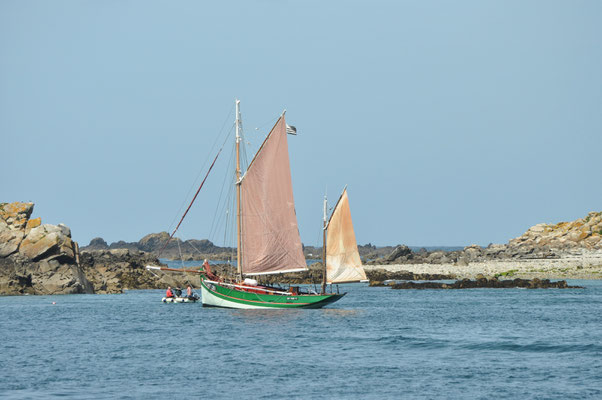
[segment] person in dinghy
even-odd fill
[[[199,300],[199,298],[200,298],[198,294],[193,292],[191,285],[189,284],[186,291],[188,300],[195,301]]]
[[[192,287],[188,284],[186,296],[182,296],[182,292],[180,288],[171,289],[171,285],[167,288],[165,297],[163,297],[162,302],[165,303],[192,303],[196,302],[200,300],[200,296],[197,294],[192,292]]]

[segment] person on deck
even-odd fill
[[[202,265],[203,268],[208,275],[213,275],[209,264],[207,259],[204,259],[204,263]]]
[[[169,298],[173,298],[174,296],[173,294],[170,286],[169,285],[166,291],[166,296],[164,297]]]
[[[221,279],[211,271],[211,268],[209,263],[207,259],[205,259],[203,264],[202,265],[203,271],[204,269],[205,274],[209,279],[218,281]]]

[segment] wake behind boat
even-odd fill
[[[243,174],[240,163],[240,143],[242,139],[242,125],[240,115],[240,102],[236,100],[236,156],[235,177],[236,197],[237,269],[235,278],[214,275],[206,262],[200,270],[186,270],[148,266],[146,268],[167,271],[195,272],[200,275],[202,302],[204,306],[250,309],[273,308],[320,308],[341,299],[345,294],[327,292],[327,283],[343,283],[366,281],[366,276],[361,263],[354,234],[346,188],[343,192],[329,219],[327,219],[327,204],[324,200],[323,279],[320,293],[295,286],[284,289],[259,284],[252,276],[308,271],[302,248],[294,204],[288,149],[287,133],[294,133],[295,129],[286,124],[284,113],[280,116]],[[180,224],[169,237],[174,235]]]

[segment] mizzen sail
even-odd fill
[[[247,275],[278,273],[307,270],[297,223],[293,195],[285,119],[283,115],[277,122],[251,163],[241,182],[241,219],[242,273]]]
[[[359,254],[352,222],[348,198],[346,188],[342,194],[335,208],[327,226],[326,255],[327,283],[333,283],[357,282],[367,279]]]

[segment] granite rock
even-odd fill
[[[54,256],[60,256],[64,262],[75,262],[75,253],[74,244],[71,238],[71,233],[69,228],[64,225],[54,225],[44,224],[32,229],[26,237],[22,241],[19,252],[26,257],[34,261],[39,261],[46,258]]]

